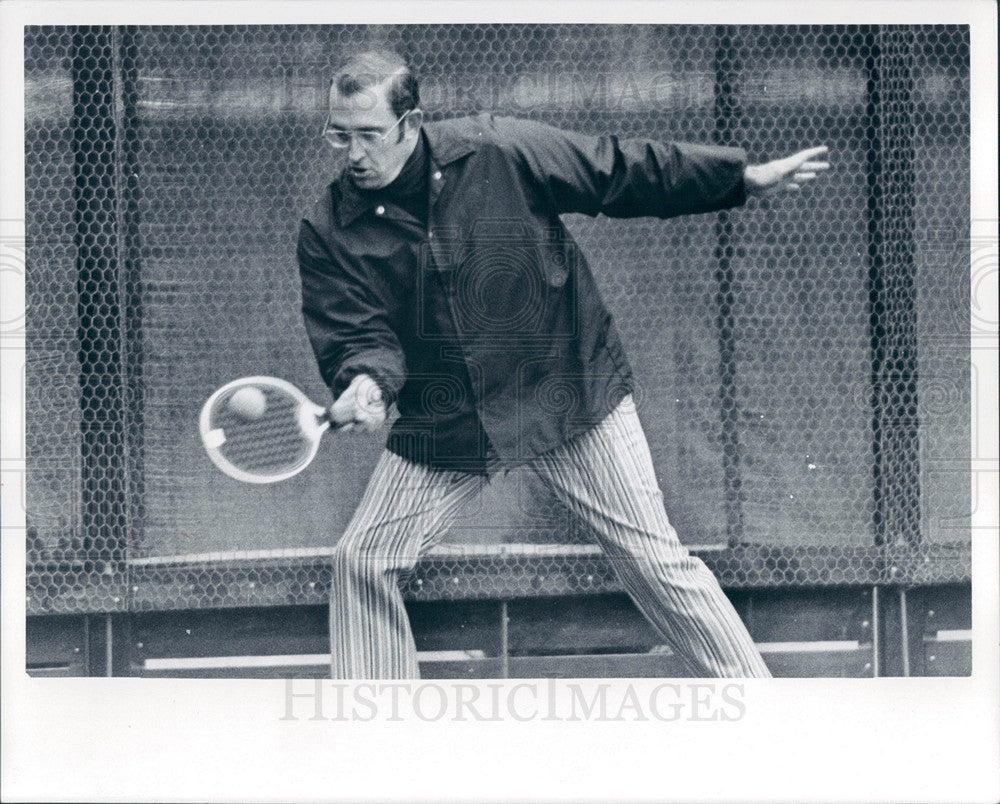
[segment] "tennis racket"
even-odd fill
[[[218,468],[229,476],[241,481],[260,484],[278,482],[296,475],[308,466],[316,454],[322,436],[332,426],[327,409],[314,403],[292,384],[277,378],[265,376],[253,376],[232,381],[215,391],[202,406],[199,423],[201,438],[209,457]]]

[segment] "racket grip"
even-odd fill
[[[339,423],[332,418],[330,406],[324,408],[321,414],[317,414],[318,421],[321,423],[328,423],[331,431],[337,431],[342,429],[350,422]]]

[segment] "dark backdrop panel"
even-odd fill
[[[25,39],[26,280],[25,289],[26,322],[25,429],[28,474],[26,492],[27,519],[27,599],[29,608],[89,609],[114,606],[113,596],[100,582],[108,567],[99,559],[103,544],[93,544],[83,520],[82,422],[84,409],[80,375],[80,269],[78,251],[76,136],[74,129],[73,35],[69,29],[28,29]],[[101,235],[100,227],[94,227],[91,236]]]

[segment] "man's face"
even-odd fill
[[[387,84],[383,83],[349,96],[340,95],[335,85],[331,89],[328,128],[351,132],[371,132],[377,135],[387,134],[384,139],[366,148],[359,136],[352,136],[349,147],[344,149],[348,160],[348,174],[358,189],[371,190],[385,187],[397,176],[416,145],[422,113],[417,110],[410,113],[397,125],[397,118],[392,111],[387,98]]]

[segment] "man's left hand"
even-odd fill
[[[784,191],[798,191],[805,184],[817,178],[820,173],[829,169],[830,165],[825,161],[816,161],[816,158],[825,155],[828,151],[828,146],[820,146],[804,150],[784,158],[757,165],[747,165],[744,174],[744,181],[747,194],[759,196],[771,195]]]

